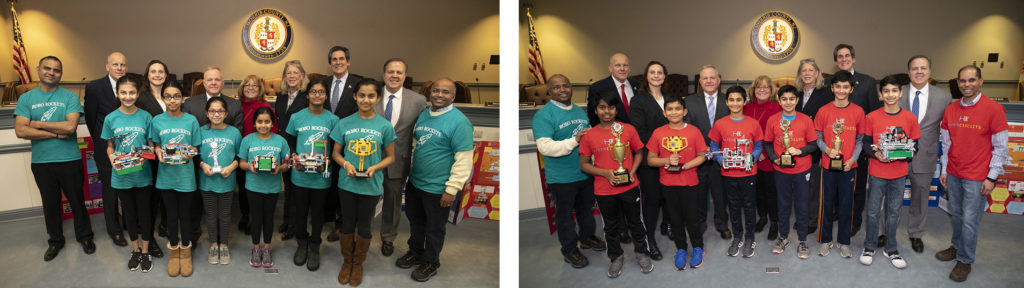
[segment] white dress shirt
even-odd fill
[[[618,95],[618,93],[622,90],[621,86],[625,83],[625,92],[628,103],[625,104],[631,104],[633,96],[633,91],[632,87],[629,82],[628,79],[624,82],[620,82],[614,77],[612,77],[613,82],[615,85],[615,89]],[[623,96],[619,94],[620,98]]]
[[[925,85],[923,89],[920,90],[916,89],[911,83],[910,87],[909,96],[909,110],[913,111],[912,109],[914,101],[914,97],[919,97],[919,102],[918,113],[917,118],[919,123],[923,120],[926,114],[927,108],[926,110],[929,97],[928,90],[928,84]],[[920,96],[915,96],[918,90],[921,92]]]
[[[388,103],[388,101],[392,101],[392,112],[390,121],[392,126],[396,126],[399,119],[401,109],[402,99],[402,95],[405,87],[399,87],[398,91],[394,93],[388,92],[386,86],[383,90],[381,101],[382,105],[382,112],[385,111]],[[394,100],[390,100],[391,95],[395,96]],[[382,118],[385,115],[381,114]]]

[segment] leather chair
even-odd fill
[[[183,92],[189,94],[183,95],[187,97],[193,95],[191,89],[187,89],[191,85],[197,80],[202,80],[203,76],[203,72],[189,72],[182,75],[182,87],[185,88]]]
[[[311,82],[315,80],[327,77],[328,75],[317,73],[309,73],[306,75],[309,81],[310,82]]]
[[[772,91],[778,91],[778,89],[786,85],[794,85],[795,87],[796,79],[796,78],[792,76],[781,76],[783,77],[779,77],[771,78],[772,86],[774,87]]]
[[[35,81],[34,82],[23,84],[17,85],[15,88],[15,94],[20,100],[20,96],[29,91],[38,87],[39,87],[40,83],[41,82]]]
[[[530,103],[534,103],[539,106],[544,105],[550,101],[550,95],[548,92],[548,88],[546,84],[538,84],[540,85],[524,86],[523,89],[523,96],[520,102]]]
[[[452,103],[471,103],[471,93],[468,87],[468,85],[461,81],[455,81],[456,93]]]
[[[15,85],[13,81],[8,81],[3,88],[2,105],[7,106],[12,105],[16,105],[18,99],[20,95],[15,93]]]
[[[689,80],[687,75],[677,74],[673,73],[666,76],[665,84],[665,91],[667,95],[671,95],[682,96],[688,95]]]
[[[205,93],[205,88],[203,85],[203,79],[195,79],[191,85],[191,89],[190,95],[192,95],[188,97],[199,95],[201,95]]]
[[[270,78],[264,79],[264,97],[270,101],[269,99],[276,99],[276,94],[282,90],[281,84],[282,78],[280,77],[275,78]]]
[[[964,96],[963,95],[959,89],[958,86],[958,82],[956,78],[955,78],[948,80],[949,91],[951,94],[953,99],[960,99]]]
[[[429,100],[430,94],[430,90],[433,83],[432,81],[427,81],[420,87],[419,91],[418,89],[419,94],[423,95],[428,98],[428,102]]]

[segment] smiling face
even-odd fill
[[[902,93],[900,87],[894,84],[886,84],[881,90],[879,98],[887,105],[897,105],[897,101],[902,97]]]
[[[340,50],[331,53],[329,61],[330,67],[335,76],[340,76],[346,73],[348,69],[349,65],[349,61],[344,51]]]
[[[842,48],[837,51],[835,63],[840,69],[845,71],[852,72],[853,66],[856,61],[851,52],[848,48]]]
[[[664,67],[656,64],[648,67],[646,74],[646,78],[650,86],[655,87],[660,87],[664,84],[665,78]]]
[[[296,90],[301,87],[298,87],[304,78],[305,77],[299,69],[298,67],[294,66],[287,66],[284,78],[289,90]]]
[[[551,100],[553,100],[567,105],[570,104],[572,96],[572,88],[569,80],[564,77],[557,76],[553,78],[547,83],[548,87],[548,94],[551,95]]]
[[[132,107],[135,103],[138,97],[138,93],[137,88],[133,85],[126,83],[127,84],[118,85],[117,90],[117,96],[120,101],[122,106],[127,107]]]
[[[729,109],[731,113],[742,113],[745,103],[746,103],[744,95],[741,93],[731,93],[727,95],[727,99],[726,104]]]
[[[243,96],[247,99],[251,100],[259,98],[260,89],[259,85],[254,79],[250,78],[243,83]]]
[[[62,65],[59,61],[52,59],[43,60],[37,68],[37,72],[40,76],[40,80],[42,85],[52,87],[57,85],[60,81],[62,77]]]
[[[224,83],[223,79],[221,75],[221,71],[217,69],[211,69],[204,72],[204,77],[203,81],[204,87],[209,95],[219,95],[223,87]]]
[[[307,97],[311,106],[321,106],[325,103],[327,93],[324,87],[321,82],[316,82],[311,86],[307,92]]]
[[[923,88],[928,82],[931,74],[930,69],[930,64],[927,59],[923,58],[917,58],[910,62],[910,69],[909,73],[911,78],[911,83],[919,89]]]
[[[434,110],[448,106],[453,102],[455,95],[455,85],[452,81],[445,78],[441,78],[432,85],[429,99]]]
[[[118,52],[114,52],[108,56],[106,66],[105,64],[105,69],[111,77],[115,80],[119,79],[126,74],[126,57],[122,53]]]
[[[719,75],[717,69],[713,68],[705,68],[700,71],[699,76],[700,76],[699,81],[703,92],[712,95],[718,91],[720,83]]]
[[[629,63],[628,57],[624,54],[620,53],[616,53],[611,57],[610,62],[608,69],[611,74],[617,81],[621,82],[625,82],[627,77],[631,70]]]
[[[393,93],[397,92],[402,86],[405,81],[406,75],[406,65],[401,61],[391,61],[386,65],[383,77],[386,89],[390,92]]]
[[[167,111],[173,111],[175,112],[180,111],[180,106],[182,102],[183,98],[181,91],[177,88],[172,86],[164,89],[162,97],[166,105]]]
[[[958,76],[958,85],[959,89],[964,96],[964,97],[968,98],[976,96],[980,91],[983,81],[977,74],[977,70],[969,68],[967,69],[962,69]]]
[[[358,107],[359,112],[364,113],[368,112],[372,112],[376,104],[380,99],[376,86],[377,85],[363,85],[359,87],[357,92],[353,96]]]
[[[779,102],[782,108],[785,113],[793,113],[798,102],[797,96],[793,93],[787,92],[782,94],[779,98]]]
[[[264,135],[269,134],[271,129],[273,125],[273,120],[271,114],[265,113],[257,115],[254,124],[254,126],[257,132]]]
[[[161,86],[165,83],[166,79],[166,67],[160,63],[152,63],[147,69],[148,75],[148,79],[150,84],[156,86]]]
[[[771,97],[772,91],[771,87],[767,80],[763,80],[754,87],[754,91],[755,97],[758,102],[764,102],[769,101],[770,97]]]
[[[687,111],[678,101],[671,101],[666,103],[663,112],[663,114],[669,122],[674,124],[681,123],[684,116],[686,115]]]
[[[226,114],[226,107],[223,107],[223,103],[219,101],[211,102],[207,111],[207,116],[211,124],[218,125],[224,122]]]
[[[799,73],[799,77],[804,87],[814,87],[815,82],[819,72],[814,66],[808,63],[805,63],[801,65]]]
[[[853,89],[853,86],[848,82],[834,82],[831,86],[836,100],[844,101],[848,99],[849,96]]]
[[[602,99],[600,99],[597,106],[596,113],[600,120],[604,124],[608,124],[614,122],[617,112],[615,105],[610,105]]]

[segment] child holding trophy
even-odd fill
[[[236,177],[235,170],[240,166],[235,157],[242,138],[238,129],[223,122],[228,114],[226,101],[219,97],[213,97],[206,103],[206,112],[210,123],[201,127],[202,143],[199,148],[200,152],[200,166],[202,173],[199,177],[199,190],[205,207],[207,228],[209,232],[209,241],[211,245],[208,260],[212,264],[218,263],[224,265],[231,263],[228,245],[233,192],[236,187]]]
[[[594,193],[604,221],[608,256],[612,260],[607,276],[615,279],[621,274],[624,258],[618,234],[627,227],[634,241],[634,249],[643,273],[653,272],[654,265],[649,257],[649,250],[646,238],[647,233],[641,219],[640,194],[634,171],[640,166],[643,145],[634,127],[628,124],[615,122],[616,106],[619,102],[618,94],[614,92],[600,94],[596,111],[601,122],[581,137],[579,149],[581,171],[599,177],[594,177]],[[626,221],[622,222],[624,214]]]
[[[777,94],[782,111],[769,117],[767,121],[768,125],[765,129],[764,145],[765,153],[775,167],[774,175],[778,201],[779,220],[780,234],[772,249],[773,254],[782,254],[789,243],[789,217],[791,209],[796,215],[796,227],[799,244],[797,248],[797,257],[801,259],[807,259],[809,255],[809,249],[805,241],[808,231],[808,202],[810,170],[813,163],[810,154],[818,150],[816,143],[818,137],[810,117],[795,110],[799,100],[796,95],[797,89],[791,85],[787,85],[780,88]]]
[[[274,212],[278,196],[282,188],[280,173],[289,169],[289,165],[285,160],[290,151],[285,139],[279,135],[271,133],[271,128],[276,122],[273,111],[266,107],[261,107],[254,111],[253,118],[254,125],[257,133],[251,134],[243,138],[238,150],[239,166],[243,171],[247,171],[245,187],[250,205],[252,247],[249,263],[251,267],[273,267],[274,262],[270,245],[272,238]],[[259,245],[262,234],[263,246]]]
[[[733,230],[744,235],[733,238],[727,252],[728,256],[738,256],[742,248],[743,257],[752,257],[755,253],[756,244],[755,238],[756,206],[756,176],[757,170],[754,166],[754,160],[759,158],[762,149],[761,144],[763,136],[763,130],[757,120],[752,117],[746,117],[743,113],[743,109],[746,104],[746,90],[740,86],[733,86],[726,90],[726,104],[730,111],[729,116],[719,119],[712,127],[708,135],[711,141],[710,148],[715,160],[721,165],[723,185],[729,203],[728,207]]]
[[[654,130],[650,139],[646,146],[648,150],[647,163],[653,167],[659,167],[659,179],[666,202],[664,208],[668,209],[669,219],[677,251],[674,260],[676,270],[685,270],[687,263],[687,234],[692,242],[693,248],[690,263],[691,268],[701,267],[704,254],[701,222],[707,221],[699,206],[707,202],[706,195],[697,189],[698,177],[696,168],[706,161],[707,148],[700,132],[696,127],[682,121],[687,112],[685,102],[680,98],[666,98],[663,113],[669,123]]]

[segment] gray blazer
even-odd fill
[[[927,105],[924,119],[920,123],[921,138],[918,145],[919,151],[912,160],[912,169],[917,173],[933,173],[936,166],[939,151],[940,123],[945,110],[951,102],[951,94],[948,92],[934,85],[929,84],[927,88],[929,97]],[[903,96],[899,101],[899,106],[907,111],[911,111],[912,95],[910,95],[911,87],[908,85],[902,85]]]
[[[209,121],[206,115],[206,93],[198,95],[195,95],[184,100],[181,110],[186,113],[192,114],[197,120],[200,126],[207,125]],[[243,118],[240,101],[236,99],[227,96],[222,93],[220,97],[224,99],[227,104],[228,115],[225,119],[226,123],[235,127],[241,132],[243,128],[242,122]]]
[[[710,145],[710,140],[708,135],[714,123],[709,121],[709,114],[707,110],[707,104],[703,90],[695,94],[690,95],[684,99],[688,113],[684,117],[684,121],[693,125],[697,126],[704,138],[705,144]],[[715,121],[720,119],[729,115],[729,111],[726,105],[726,93],[719,92],[717,96],[716,103]]]
[[[427,106],[426,97],[410,89],[405,88],[402,92],[402,103],[400,111],[392,111],[392,117],[399,117],[395,128],[396,139],[394,142],[395,163],[387,167],[387,177],[391,179],[401,179],[407,177],[409,173],[411,161],[411,154],[413,134],[413,129],[419,116]],[[390,95],[385,89],[381,95],[381,100],[376,105],[374,109],[378,115],[384,116],[384,109]]]

